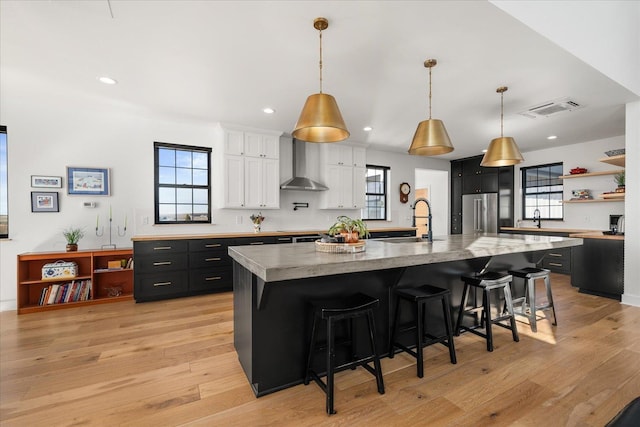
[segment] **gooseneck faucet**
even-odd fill
[[[428,219],[427,229],[427,233],[426,237],[428,242],[433,243],[432,228],[432,212],[431,207],[429,201],[425,198],[418,198],[411,207],[413,210],[413,218],[412,227],[416,227],[416,218],[424,218]],[[415,209],[419,202],[423,202],[426,203],[428,211],[428,216],[424,217],[417,217],[415,214]]]
[[[534,224],[535,224],[537,220],[537,228],[541,228],[541,214],[539,209],[535,209],[534,212],[533,216],[533,220]]]

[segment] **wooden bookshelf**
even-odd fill
[[[20,254],[17,258],[17,308],[18,314],[22,314],[67,308],[75,306],[108,303],[126,300],[133,300],[133,268],[108,269],[108,261],[124,261],[125,268],[132,257],[132,248],[125,249],[89,250],[73,252],[45,252]],[[71,300],[67,302],[48,303],[41,304],[42,290],[54,285],[62,285],[73,283],[77,285],[82,282],[89,287],[87,298],[83,300]],[[73,278],[42,279],[42,269],[45,264],[52,263],[61,260],[76,263],[78,267],[77,275]]]

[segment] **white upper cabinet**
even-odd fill
[[[322,182],[330,189],[322,193],[320,207],[324,209],[359,209],[364,206],[366,185],[366,150],[361,147],[355,147],[340,143],[336,144],[323,144],[320,148],[320,154]]]
[[[279,138],[280,132],[231,129],[224,127],[219,127],[217,134],[214,154],[214,172],[213,187],[218,208],[279,209]]]

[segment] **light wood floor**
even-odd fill
[[[374,377],[362,370],[340,372],[337,377],[336,415],[329,417],[324,413],[324,396],[316,384],[302,385],[255,399],[233,349],[232,294],[222,294],[142,304],[125,302],[18,316],[13,312],[0,312],[0,425],[5,426],[121,425],[142,426],[364,425],[369,426],[431,425],[468,426],[495,425],[540,426],[602,426],[628,402],[640,394],[640,308],[625,306],[613,300],[580,294],[570,286],[566,276],[552,276],[560,325],[552,328],[548,320],[540,320],[537,335],[519,321],[520,343],[512,342],[509,331],[497,327],[494,353],[487,353],[483,339],[467,333],[456,340],[458,365],[450,365],[445,346],[432,346],[425,349],[425,378],[416,378],[414,360],[402,354],[393,359],[382,359],[386,394],[377,394]]]

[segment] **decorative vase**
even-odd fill
[[[625,191],[625,186],[618,186],[615,190],[616,193],[624,193]]]
[[[254,233],[259,233],[261,229],[261,224],[258,224],[254,223],[253,225],[254,229]]]
[[[358,232],[340,232],[340,233],[344,238],[344,242],[347,243],[354,243],[358,242],[359,238],[359,236]]]
[[[78,245],[76,244],[72,244],[70,243],[66,245],[66,251],[68,252],[77,251],[78,247]]]

